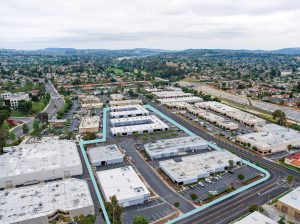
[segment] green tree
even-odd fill
[[[198,195],[194,193],[192,193],[191,192],[190,197],[192,200],[196,200],[198,197]]]
[[[293,185],[295,180],[295,176],[291,175],[288,175],[287,178],[287,182],[290,186],[291,189]]]
[[[91,140],[96,139],[96,133],[89,132],[85,132],[87,133],[84,133],[83,138],[82,136],[83,140],[88,141],[86,140]]]
[[[248,210],[250,212],[259,211],[257,212],[262,212],[265,210],[263,208],[259,206],[254,203],[253,203],[249,205]]]
[[[234,161],[232,160],[228,160],[229,167],[228,168],[229,170],[233,170],[232,169],[234,165]]]
[[[139,216],[135,216],[132,221],[132,224],[148,224],[149,223],[148,219],[143,216],[137,215]]]
[[[8,119],[10,114],[10,111],[6,109],[0,109],[0,126],[3,126],[1,125],[5,122],[4,121]]]
[[[284,125],[286,121],[287,120],[286,115],[283,111],[279,110],[275,110],[272,114],[274,120],[280,125]]]
[[[240,180],[244,180],[245,177],[244,174],[240,173],[238,175],[238,179]]]
[[[11,141],[15,141],[16,140],[16,136],[14,132],[10,132],[8,133],[8,137]]]
[[[179,202],[175,202],[174,205],[177,209],[180,205],[180,203]]]
[[[18,109],[25,114],[26,114],[26,115],[31,113],[32,111],[32,102],[30,101],[21,100],[18,104]]]
[[[8,130],[0,127],[0,150],[1,154],[3,152],[3,148],[6,144],[6,142],[8,138]]]
[[[112,224],[121,224],[121,217],[123,210],[123,209],[118,203],[118,201],[115,195],[114,195],[110,198],[110,202],[105,202],[105,207],[108,214],[109,219],[111,223]]]
[[[23,133],[26,134],[29,132],[29,128],[27,124],[25,122],[22,126]]]
[[[285,224],[286,223],[285,220],[285,216],[281,215],[280,218],[277,223],[280,224]]]

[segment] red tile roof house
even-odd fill
[[[285,158],[284,162],[287,164],[294,166],[298,168],[300,168],[300,152],[296,153],[290,155]]]

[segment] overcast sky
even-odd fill
[[[104,0],[0,0],[0,48],[33,49],[51,47],[96,48],[114,49],[139,48],[181,49],[194,48],[256,49],[275,49],[289,47],[300,47],[300,0],[294,0]]]

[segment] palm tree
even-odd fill
[[[295,180],[295,176],[292,175],[288,175],[287,177],[287,181],[290,186],[291,189]]]

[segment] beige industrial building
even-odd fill
[[[237,123],[231,121],[231,120],[223,118],[224,117],[219,116],[207,111],[200,108],[194,107],[188,107],[187,109],[190,113],[199,117],[209,122],[214,124],[219,127],[228,130],[237,130],[239,127]]]
[[[100,121],[100,117],[98,116],[93,116],[89,117],[83,117],[80,123],[79,128],[79,134],[87,133],[88,132],[95,133],[99,132]]]
[[[300,133],[292,129],[273,124],[268,124],[261,126],[256,130],[260,131],[241,135],[237,135],[236,142],[238,142],[246,145],[250,148],[262,154],[266,154],[271,153],[287,150],[289,145],[293,146],[298,147],[300,146]]]
[[[240,220],[236,222],[233,223],[235,224],[277,224],[277,222],[273,220],[268,217],[257,211],[254,212],[248,215]]]
[[[124,99],[124,96],[121,94],[111,94],[110,97],[112,101],[120,101]]]
[[[208,101],[210,102],[206,102],[196,103],[195,106],[205,109],[208,109],[215,112],[219,113],[235,120],[246,125],[253,127],[259,125],[263,125],[267,122],[265,120],[246,112],[240,110],[226,105],[215,101]]]
[[[134,105],[138,104],[140,105],[142,104],[142,100],[138,99],[133,99],[129,100],[112,100],[109,102],[110,106],[121,106],[130,105]]]
[[[281,211],[288,214],[292,216],[300,222],[300,186],[289,193],[279,199],[278,198],[277,206]]]
[[[91,109],[100,108],[100,110],[103,106],[103,105],[100,101],[100,100],[97,96],[91,95],[79,95],[78,98],[81,104],[81,107],[87,109]]]

